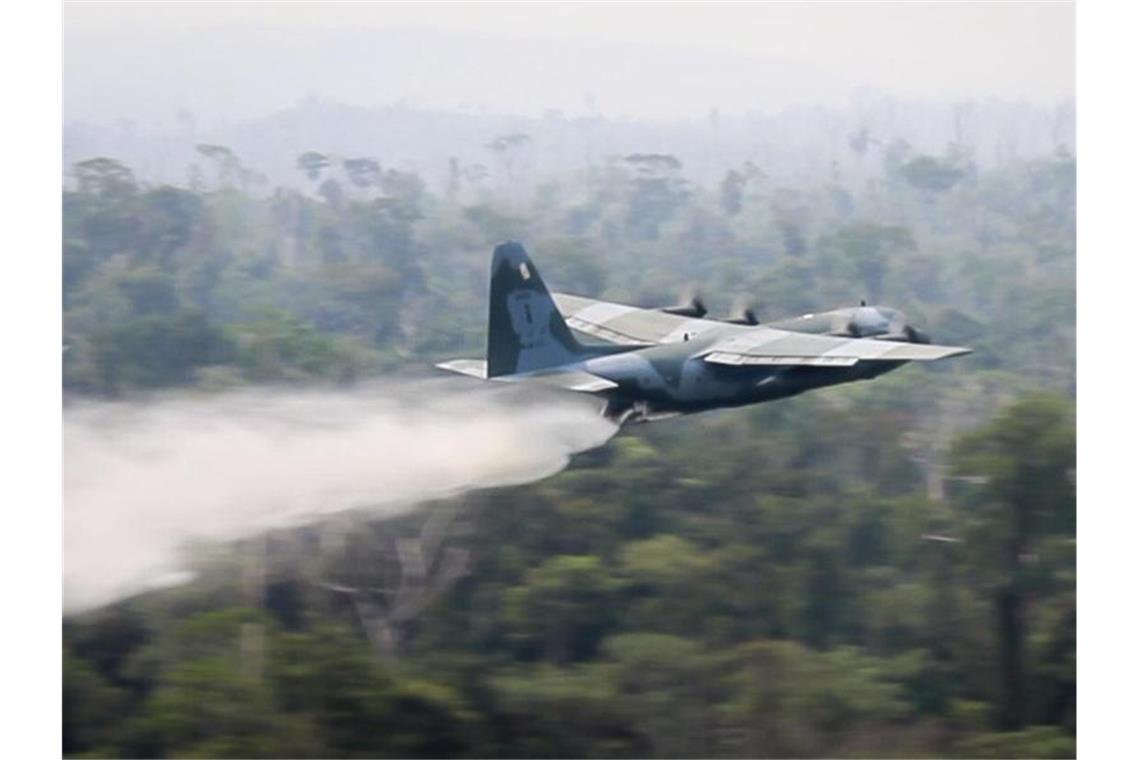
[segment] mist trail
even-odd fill
[[[561,471],[572,454],[603,444],[617,431],[588,399],[540,394],[518,387],[483,387],[461,380],[435,379],[416,382],[391,382],[345,392],[242,391],[209,398],[161,400],[142,404],[86,403],[66,408],[64,416],[64,607],[66,614],[97,607],[178,577],[181,547],[189,540],[234,540],[272,528],[305,523],[325,514],[356,508],[392,515],[427,500],[482,487],[529,482]]]

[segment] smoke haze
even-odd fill
[[[603,444],[616,431],[586,399],[535,397],[523,388],[483,388],[450,379],[415,383],[390,383],[350,392],[240,392],[212,398],[164,400],[142,404],[88,403],[66,409],[64,424],[65,470],[65,540],[64,607],[68,614],[96,607],[151,587],[188,577],[180,565],[180,549],[190,540],[233,540],[272,528],[307,522],[321,515],[357,508],[392,515],[423,501],[476,488],[529,482],[561,471],[572,454]]]
[[[551,108],[573,115],[602,114],[630,119],[672,119],[703,115],[712,105],[725,113],[779,109],[795,104],[843,104],[852,88],[867,87],[902,97],[943,100],[995,97],[1051,105],[1074,94],[1074,9],[1071,3],[574,3],[511,4],[335,3],[84,3],[67,3],[65,17],[67,119],[102,121],[170,119],[176,109],[190,109],[201,122],[262,116],[310,94],[364,107],[401,102],[428,108],[467,108],[539,115]]]

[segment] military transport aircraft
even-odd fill
[[[530,383],[597,395],[605,400],[605,416],[619,423],[650,420],[711,409],[744,405],[791,396],[812,389],[876,377],[912,361],[929,361],[970,352],[967,348],[931,345],[927,337],[907,323],[903,313],[887,307],[862,305],[760,325],[751,313],[729,320],[708,319],[699,300],[686,307],[646,309],[564,294],[550,294],[532,261],[518,242],[504,242],[495,248],[492,261],[486,360],[462,359],[440,363],[439,368],[489,380]],[[571,330],[606,343],[580,343]]]

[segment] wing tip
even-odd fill
[[[974,349],[969,347],[955,346],[942,346],[944,352],[939,356],[934,358],[938,359],[949,358],[973,353]]]
[[[967,347],[920,343],[899,343],[896,347],[873,356],[863,356],[859,357],[861,361],[936,361],[970,353],[974,350]]]

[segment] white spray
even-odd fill
[[[93,608],[185,575],[179,563],[180,548],[191,540],[232,540],[277,527],[308,522],[324,514],[358,508],[389,515],[419,502],[481,487],[522,483],[548,476],[564,468],[571,454],[603,444],[616,431],[588,401],[562,396],[537,398],[520,388],[487,388],[457,380],[428,380],[415,383],[391,383],[350,392],[242,392],[207,398],[156,401],[144,404],[88,403],[68,407],[64,419],[65,477],[64,607],[67,613]]]

